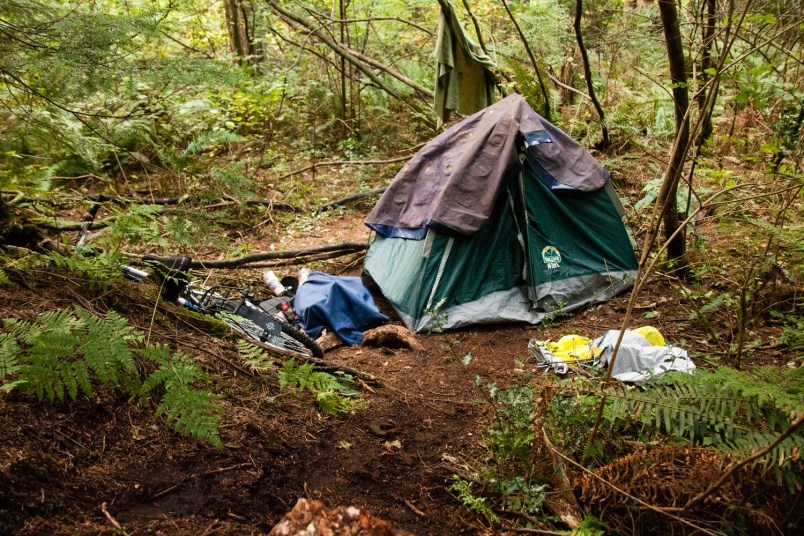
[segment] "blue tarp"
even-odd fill
[[[322,329],[326,328],[335,333],[348,345],[357,345],[361,344],[364,331],[390,320],[378,310],[371,295],[358,277],[349,277],[335,276],[319,272],[311,272],[308,281],[299,287],[295,296],[295,309],[306,333],[313,338],[320,336]]]

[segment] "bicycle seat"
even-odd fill
[[[168,301],[176,301],[189,282],[188,272],[192,261],[190,257],[185,256],[167,257],[160,257],[152,255],[147,255],[142,258],[144,263],[151,265],[161,281],[161,287],[163,295]]]

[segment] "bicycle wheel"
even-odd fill
[[[233,313],[219,312],[216,316],[258,346],[286,355],[318,358],[323,359],[324,353],[320,346],[312,339],[301,331],[288,324],[266,315],[259,319],[259,325],[252,319]]]
[[[288,346],[297,350],[306,356],[309,351],[309,355],[316,358],[323,359],[324,355],[323,349],[310,337],[300,330],[289,324],[281,323],[282,336]]]
[[[218,286],[198,294],[195,290],[194,301],[202,310],[217,317],[258,345],[286,355],[318,358],[323,359],[324,353],[320,346],[311,338],[282,319],[271,314],[254,304],[241,289]]]

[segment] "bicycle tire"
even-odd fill
[[[311,338],[302,331],[296,328],[280,318],[269,313],[246,299],[238,301],[217,294],[214,290],[220,287],[214,287],[198,295],[193,295],[193,301],[204,311],[219,317],[229,326],[243,335],[250,341],[279,353],[292,356],[310,357],[320,359],[324,358],[323,349]]]
[[[299,329],[283,322],[281,323],[282,335],[290,338],[310,352],[311,356],[320,359],[324,359],[324,351],[312,338]]]
[[[271,334],[248,319],[232,313],[216,315],[233,329],[241,334],[249,341],[260,347],[268,349],[284,355],[323,359],[324,355],[323,349],[311,338],[300,330],[284,322],[276,321],[281,331],[277,334]]]

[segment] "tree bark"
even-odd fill
[[[573,25],[578,46],[581,56],[584,70],[584,74],[589,95],[601,121],[602,133],[602,140],[595,147],[601,149],[607,148],[610,144],[607,122],[604,111],[596,95],[592,80],[592,73],[588,56],[583,40],[581,29],[581,22],[583,6],[582,4],[583,0],[576,0],[576,11]]]
[[[688,114],[689,108],[688,78],[678,16],[678,11],[675,0],[658,0],[659,7],[667,51],[672,84],[672,93],[674,100],[675,140],[658,198],[663,221],[665,238],[668,242],[667,252],[669,260],[682,262],[685,252],[685,233],[675,233],[679,226],[677,191],[689,142],[690,123]]]
[[[488,51],[484,40],[482,34],[478,19],[477,18],[472,11],[470,6],[468,0],[463,0],[463,5],[473,24],[478,41],[480,47],[487,56],[491,57]]]
[[[712,57],[711,53],[714,39],[716,20],[716,0],[705,0],[707,11],[705,17],[702,15],[704,22],[700,70],[700,84],[702,88],[710,78],[709,70],[712,68]],[[702,109],[706,100],[706,91],[699,91],[696,98],[699,108],[703,114],[701,130],[698,140],[698,145],[702,145],[711,137],[713,130],[711,115],[711,110],[704,110]],[[713,85],[708,92],[713,92],[717,91],[717,85]]]
[[[243,0],[224,0],[225,13],[230,51],[236,55],[243,64],[250,64],[252,60],[250,59],[254,53],[252,38],[249,32],[249,9],[243,5]]]
[[[348,108],[347,89],[347,85],[351,90],[351,80],[348,76],[347,69],[347,61],[342,55],[340,59],[341,83],[340,93],[341,107],[341,119],[346,121],[348,117],[347,106]],[[347,38],[347,29],[345,23],[343,22],[346,18],[346,6],[343,0],[339,0],[339,28],[340,44],[345,47],[348,47]]]

